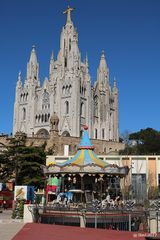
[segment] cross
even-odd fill
[[[67,22],[71,22],[71,13],[74,9],[75,8],[71,8],[69,5],[67,9],[67,10],[64,11],[63,14],[67,14]]]

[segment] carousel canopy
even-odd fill
[[[88,135],[88,128],[86,125],[84,128],[84,132],[76,154],[73,158],[65,162],[61,163],[55,163],[43,168],[45,174],[49,174],[70,173],[99,173],[115,175],[119,175],[123,176],[127,175],[129,170],[127,166],[121,167],[118,166],[114,164],[109,164],[106,162],[98,158],[94,151],[94,147],[91,142]]]
[[[69,164],[72,165],[78,165],[83,166],[91,164],[96,164],[96,165],[101,167],[105,167],[107,163],[106,163],[97,157],[97,156],[94,152],[94,148],[89,138],[87,129],[89,128],[85,127],[84,126],[84,131],[83,136],[79,145],[78,150],[75,156],[71,159],[67,161],[62,164],[61,165],[61,166],[65,166]]]

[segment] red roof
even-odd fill
[[[68,226],[53,225],[47,224],[45,224],[27,223],[21,230],[12,240],[84,240],[136,240],[144,240],[146,235],[148,234],[142,233],[123,231],[118,231],[102,229],[84,228]]]

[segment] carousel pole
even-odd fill
[[[100,174],[100,198],[102,202],[102,186],[103,178],[104,174]]]
[[[47,187],[48,177],[46,174],[45,178],[44,187],[44,192],[43,199],[44,197],[43,202],[43,213],[47,212],[46,211],[46,209],[48,201],[48,188]]]
[[[64,183],[64,178],[65,174],[62,174],[62,191],[63,193],[65,191],[64,186],[65,188]]]
[[[83,178],[84,174],[82,173],[80,174],[81,180],[81,189],[82,190],[80,191],[84,191],[84,187]],[[83,198],[82,192],[81,192],[81,202],[82,204]]]

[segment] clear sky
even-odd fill
[[[72,19],[77,29],[79,36],[79,46],[83,60],[87,51],[88,55],[90,70],[92,81],[96,80],[96,74],[102,49],[105,51],[108,66],[110,70],[110,82],[113,86],[113,78],[116,77],[119,91],[119,119],[120,133],[123,133],[126,129],[132,132],[137,131],[143,128],[151,127],[160,130],[160,0],[71,0],[70,5],[75,8]],[[0,81],[1,85],[0,92],[0,133],[12,133],[13,112],[16,85],[19,69],[22,73],[23,82],[26,75],[27,62],[29,58],[32,45],[35,44],[39,63],[40,63],[40,78],[42,83],[46,75],[48,78],[50,54],[53,50],[56,59],[59,48],[60,33],[63,25],[65,24],[66,18],[62,13],[68,5],[68,1],[64,0],[0,0]]]

